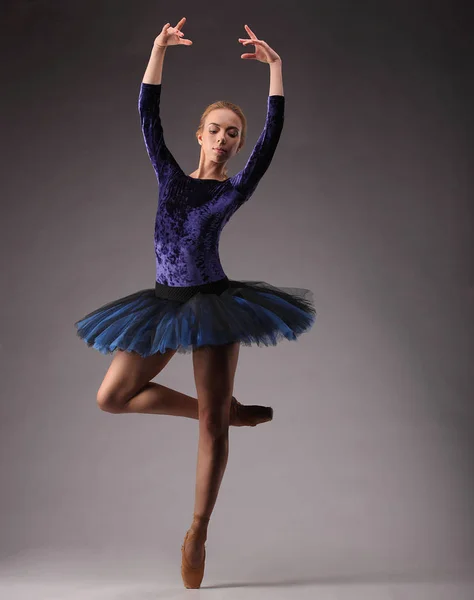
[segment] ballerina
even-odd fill
[[[257,60],[269,65],[270,81],[265,126],[244,168],[232,177],[227,173],[227,163],[243,148],[247,128],[245,116],[239,106],[227,101],[218,101],[208,106],[202,114],[196,136],[200,151],[199,167],[189,175],[184,172],[166,145],[160,115],[163,64],[167,47],[193,44],[181,31],[186,20],[184,16],[174,28],[167,22],[155,40],[139,91],[138,107],[145,146],[157,178],[159,190],[155,227],[155,287],[140,290],[99,307],[76,322],[77,336],[103,354],[116,353],[96,396],[100,408],[111,413],[142,413],[182,416],[199,420],[199,440],[193,521],[183,541],[181,572],[184,586],[199,589],[203,577],[208,526],[227,463],[229,426],[252,426],[273,420],[273,408],[264,406],[240,404],[233,394],[235,374],[241,345],[275,346],[281,339],[294,340],[313,326],[316,315],[311,291],[304,288],[277,287],[264,281],[231,280],[223,270],[219,257],[218,244],[221,231],[230,218],[252,195],[271,162],[283,129],[285,101],[282,78],[282,60],[278,54],[246,25],[247,38],[238,38],[241,45],[255,45],[255,52],[242,54],[240,58]],[[177,353],[192,353],[197,399],[152,381]]]

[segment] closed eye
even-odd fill
[[[229,135],[232,137],[237,137],[237,133],[235,132],[231,132]],[[213,134],[218,132],[216,131],[218,130],[209,130],[209,132]]]

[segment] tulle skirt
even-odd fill
[[[225,278],[205,285],[181,287],[168,286],[155,282],[155,288],[146,288],[107,303],[75,322],[76,334],[88,344],[103,354],[111,353],[118,349],[137,353],[144,357],[160,352],[164,353],[171,348],[182,354],[187,354],[200,347],[238,342],[242,345],[274,346],[283,339],[294,340],[312,327],[316,317],[312,291],[304,288],[276,287],[264,281],[238,281]]]

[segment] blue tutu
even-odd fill
[[[200,347],[238,342],[242,345],[275,346],[281,339],[296,340],[298,336],[312,327],[316,317],[311,290],[300,288],[276,287],[261,281],[238,281],[227,279],[209,284],[184,288],[175,288],[156,283],[155,288],[143,289],[103,305],[75,322],[76,334],[88,344],[103,354],[111,353],[118,349],[139,354],[143,357],[173,349],[182,354],[187,354]]]

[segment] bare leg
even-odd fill
[[[229,448],[229,411],[239,350],[239,343],[223,346],[200,349],[193,353],[193,364],[199,404],[199,440],[196,475],[194,518],[191,528],[197,534],[188,540],[185,550],[187,558],[191,565],[197,566],[202,562],[204,554],[204,543],[207,538],[208,521],[213,510],[227,464]],[[197,517],[203,516],[204,520]]]
[[[132,413],[155,414],[186,417],[198,420],[198,402],[197,398],[190,396],[160,384],[153,382],[148,382],[142,389],[142,390],[129,400],[117,411],[123,413]]]
[[[199,416],[198,402],[197,398],[185,394],[155,382],[148,382],[138,393],[126,402],[109,404],[107,408],[108,412],[122,414],[131,413],[154,414],[186,417],[198,420]],[[273,412],[272,408],[256,405],[241,405],[235,399],[231,402],[229,425],[234,426],[251,426],[272,420]]]

